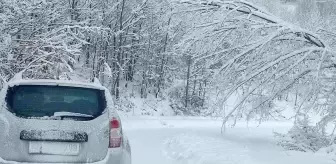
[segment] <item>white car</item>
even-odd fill
[[[1,103],[0,112],[0,164],[18,164],[22,163],[26,164],[39,163],[70,163],[125,164],[131,164],[131,151],[129,142],[122,128],[120,119],[113,107],[112,97],[107,89],[100,85],[93,83],[85,83],[68,81],[48,80],[19,80],[10,82],[2,89],[0,99]]]

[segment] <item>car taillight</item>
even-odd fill
[[[109,148],[116,148],[121,147],[122,139],[122,134],[120,125],[120,121],[118,119],[114,118],[110,121],[110,133],[109,144]]]
[[[112,129],[116,129],[120,127],[119,121],[117,119],[113,119],[110,123],[110,128]]]

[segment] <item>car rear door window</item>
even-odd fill
[[[104,91],[95,89],[83,88],[76,87],[54,86],[26,85],[21,85],[9,88],[7,93],[6,100],[10,111],[18,116],[27,118],[34,117],[52,117],[56,113],[63,112],[70,113],[74,113],[97,117],[102,114],[106,106],[106,102],[104,94]]]

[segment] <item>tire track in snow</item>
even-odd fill
[[[169,158],[179,163],[188,164],[251,164],[253,160],[250,158],[249,154],[250,150],[242,145],[239,145],[233,142],[227,141],[222,138],[219,138],[215,136],[207,136],[198,134],[190,133],[182,133],[166,140],[164,144],[164,154]]]

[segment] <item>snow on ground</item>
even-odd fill
[[[220,133],[221,121],[207,118],[187,117],[127,117],[123,116],[123,125],[130,140],[132,148],[133,163],[136,164],[225,164],[312,164],[334,164],[333,157],[326,155],[323,150],[317,154],[286,151],[276,145],[276,141],[273,136],[273,132],[286,132],[291,126],[291,122],[269,122],[261,124],[260,126],[256,123],[250,123],[247,127],[246,123],[239,122],[235,128],[228,129],[225,135]]]

